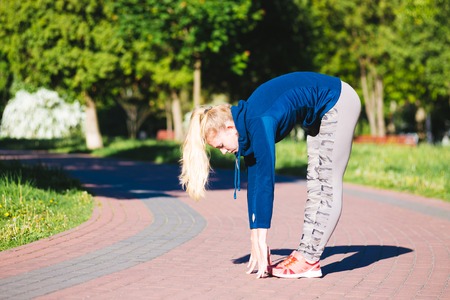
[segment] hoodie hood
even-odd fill
[[[243,100],[240,100],[237,106],[232,106],[231,109],[232,116],[239,136],[238,140],[239,146],[238,152],[239,156],[246,156],[250,147],[250,141],[248,137],[246,122],[247,106],[247,102]]]

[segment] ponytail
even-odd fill
[[[193,111],[190,120],[189,128],[182,147],[182,157],[180,161],[182,169],[179,177],[180,183],[192,199],[198,200],[204,197],[209,178],[209,174],[211,170],[209,156],[206,149],[207,139],[213,137],[221,130],[225,128],[225,122],[232,119],[231,110],[228,104],[211,107],[199,107]]]

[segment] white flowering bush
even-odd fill
[[[76,101],[72,104],[67,103],[59,96],[57,92],[41,88],[35,93],[31,94],[25,91],[21,90],[16,93],[15,97],[8,102],[3,113],[0,129],[0,136],[3,137],[23,139],[48,139],[69,137],[72,133],[83,131],[84,117],[85,119],[84,107],[80,103]]]

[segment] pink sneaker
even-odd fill
[[[272,269],[272,275],[277,277],[284,278],[314,278],[321,277],[322,274],[319,261],[315,263],[311,264],[306,261],[300,252],[294,250],[291,255]]]

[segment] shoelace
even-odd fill
[[[290,266],[300,262],[297,258],[293,256],[289,256],[287,260],[288,260],[284,266],[283,264],[283,268],[288,269]],[[306,266],[304,265],[302,267],[303,270],[308,270],[308,267],[305,267],[308,266],[311,268],[315,265],[315,263],[311,264],[304,260],[304,262],[306,265]]]
[[[288,258],[288,262],[282,267],[286,268],[298,262],[298,258],[297,260],[294,256],[289,256]]]

